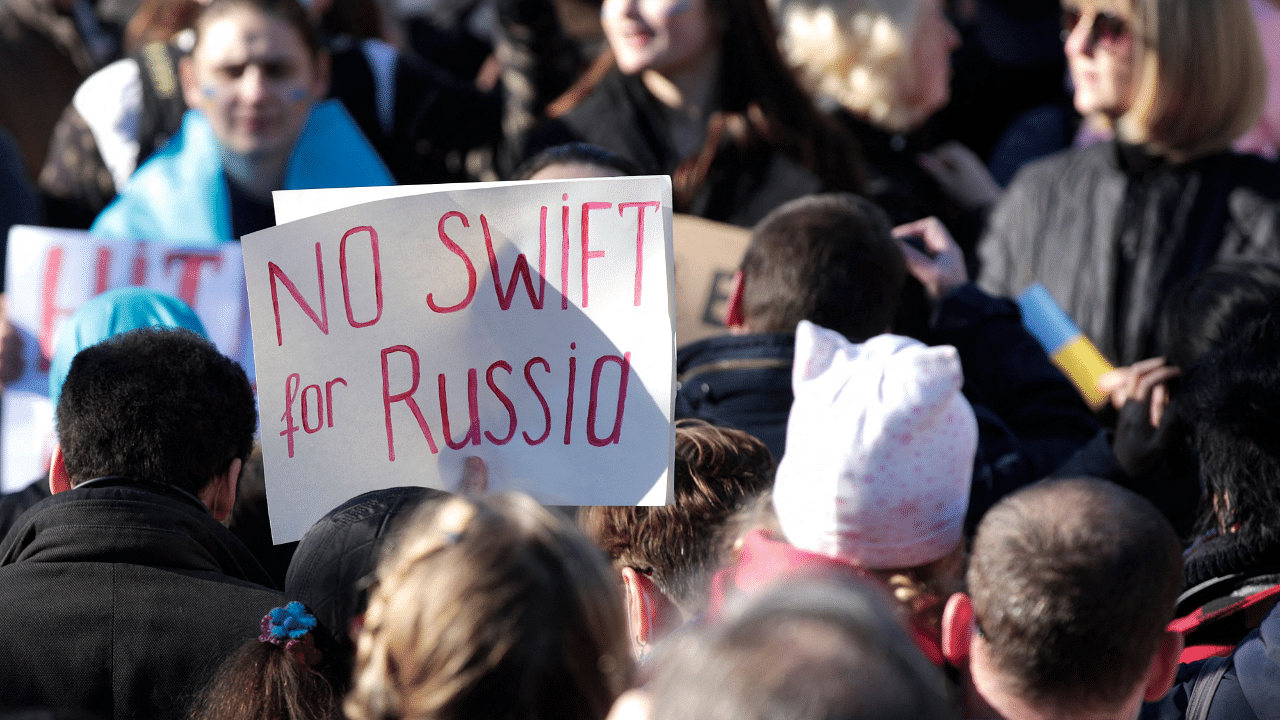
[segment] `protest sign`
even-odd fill
[[[0,454],[0,485],[7,491],[19,489],[46,472],[53,443],[53,411],[49,399],[49,363],[60,326],[84,302],[108,290],[128,286],[146,286],[181,298],[197,312],[212,341],[226,354],[242,363],[253,378],[240,248],[232,242],[218,247],[186,247],[171,244],[103,239],[78,231],[15,225],[10,231],[5,272],[9,318],[23,339],[24,372],[17,382],[5,388],[0,419]]]
[[[750,239],[750,233],[748,229],[687,215],[677,214],[673,223],[676,291],[677,337],[680,346],[708,337],[725,334],[728,330],[723,321],[726,306],[732,290],[733,280]]]
[[[661,176],[457,186],[404,196],[401,189],[387,188],[387,198],[336,209],[333,194],[317,190],[313,202],[294,192],[295,209],[277,215],[302,218],[242,238],[258,375],[262,442],[273,538],[278,543],[297,539],[323,514],[358,493],[405,484],[456,489],[466,457],[478,456],[489,466],[490,490],[519,489],[548,504],[660,505],[670,499],[674,349],[670,180]]]

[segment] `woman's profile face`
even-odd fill
[[[1113,120],[1125,114],[1132,105],[1137,83],[1136,56],[1136,41],[1132,32],[1131,14],[1118,6],[1087,2],[1067,3],[1063,8],[1064,49],[1075,91],[1074,102],[1076,109],[1084,116],[1101,114]]]
[[[715,23],[709,14],[706,0],[604,0],[601,13],[603,28],[620,70],[628,75],[652,69],[667,76],[691,69],[709,61],[718,47],[718,39],[715,35]]]
[[[951,64],[950,55],[960,44],[960,35],[945,14],[940,0],[919,0],[919,8],[912,43],[912,64],[914,71],[914,86],[907,101],[913,109],[913,124],[918,125],[939,110],[946,106],[950,99]]]
[[[200,25],[198,43],[182,66],[185,97],[189,106],[204,113],[223,149],[247,158],[289,155],[301,134],[313,104],[324,96],[327,83],[326,75],[298,32],[284,20],[248,7],[234,7]]]

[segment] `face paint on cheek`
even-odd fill
[[[206,98],[212,99],[216,97],[218,93],[216,88],[210,85],[202,85],[201,88],[201,94]]]
[[[309,91],[305,88],[295,88],[288,93],[287,97],[290,102],[299,102],[308,99],[310,95]]]

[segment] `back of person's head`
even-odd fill
[[[1162,514],[1144,498],[1113,483],[1091,479],[1070,479],[1036,484],[1004,498],[983,517],[973,541],[967,583],[972,601],[972,621],[985,662],[973,661],[970,667],[979,688],[999,687],[1021,704],[1061,714],[1113,712],[1133,701],[1136,689],[1151,684],[1158,700],[1169,686],[1151,678],[1153,664],[1167,639],[1166,626],[1172,619],[1182,580],[1182,554],[1178,537]],[[1170,682],[1180,644],[1167,661]],[[998,680],[977,677],[983,668],[991,668]]]
[[[887,331],[893,322],[906,276],[905,258],[891,232],[891,224],[885,212],[870,201],[847,193],[807,196],[785,204],[771,212],[756,227],[742,263],[742,314],[752,332],[792,333],[801,319],[839,332],[856,342]]]
[[[655,658],[655,678],[648,688],[653,702],[652,720],[918,720],[956,717],[942,673],[921,654],[879,591],[869,585],[805,580],[777,586],[732,609],[724,621],[679,636]]]
[[[604,549],[616,567],[630,567],[650,577],[666,597],[673,601],[687,616],[695,614],[704,607],[710,578],[724,561],[733,538],[727,536],[730,521],[773,483],[774,460],[764,443],[739,430],[712,426],[700,421],[681,421],[676,430],[674,481],[675,503],[664,506],[602,506],[581,508],[578,523],[596,544]]]
[[[1186,369],[1214,350],[1222,347],[1236,334],[1252,322],[1268,315],[1280,315],[1280,267],[1271,263],[1235,261],[1220,263],[1180,281],[1171,289],[1162,308],[1159,328],[1159,344],[1169,364]]]
[[[222,355],[211,342],[185,329],[143,328],[117,335],[76,354],[62,387],[56,415],[58,437],[71,486],[95,477],[118,476],[198,493],[216,476],[226,472],[234,460],[244,460],[251,452],[257,417],[252,389],[241,365]]]
[[[1233,141],[1251,128],[1259,117],[1266,97],[1267,69],[1248,0],[1131,0],[1132,15],[1130,22],[1136,71],[1134,98],[1129,110],[1118,121],[1118,130],[1125,140],[1141,143],[1176,160],[1228,149]]]
[[[303,604],[296,601],[274,609],[262,619],[260,638],[248,641],[228,656],[193,702],[189,720],[342,720],[341,700],[346,678],[335,670],[347,666],[331,662],[332,650],[328,637],[318,629],[316,621]]]
[[[348,669],[354,665],[355,646],[350,633],[353,622],[364,612],[368,597],[368,581],[376,570],[383,547],[389,542],[398,528],[422,505],[447,496],[443,491],[415,486],[380,489],[364,493],[333,509],[309,528],[299,543],[288,568],[284,583],[286,595],[303,602],[335,638],[337,651],[343,654]]]
[[[124,30],[124,43],[126,52],[131,53],[139,51],[144,45],[155,42],[168,42],[179,32],[190,27],[194,19],[200,12],[202,5],[198,0],[142,0],[130,18]]]
[[[1275,539],[1280,533],[1280,354],[1280,317],[1272,316],[1245,326],[1227,345],[1192,368],[1184,378],[1181,400],[1194,428],[1194,442],[1199,455],[1201,477],[1206,496],[1202,504],[1201,530],[1228,534],[1244,548]]]
[[[600,146],[581,142],[572,142],[551,147],[541,151],[522,163],[513,176],[520,180],[561,179],[587,177],[612,177],[637,175],[638,171],[634,163],[626,158]]]
[[[569,718],[602,720],[630,679],[631,662],[620,590],[601,552],[575,529],[525,495],[513,493],[470,499],[458,496],[425,508],[402,529],[394,550],[382,560],[358,642],[354,687],[344,706],[351,720],[462,720],[472,718]]]

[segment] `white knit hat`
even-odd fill
[[[777,470],[773,500],[781,527],[792,545],[868,568],[914,567],[942,558],[960,542],[968,501],[978,429],[972,409],[961,393],[962,374],[957,351],[951,346],[928,347],[912,339],[886,334],[855,345],[836,332],[802,321],[797,329],[793,373],[794,400],[788,422],[785,453]]]

